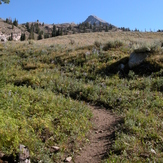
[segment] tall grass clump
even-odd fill
[[[112,48],[118,48],[124,45],[122,41],[110,41],[104,45],[103,50],[106,51]]]

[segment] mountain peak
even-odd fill
[[[92,15],[88,16],[88,18],[83,22],[87,23],[88,21],[88,23],[93,25],[94,23],[98,25],[101,23],[102,24],[108,24],[109,26],[109,23],[101,19],[94,15]]]

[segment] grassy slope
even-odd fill
[[[152,161],[161,162],[163,155],[163,126],[162,122],[163,102],[162,98],[163,84],[162,69],[163,65],[162,60],[161,40],[162,34],[152,33],[123,33],[125,32],[113,33],[108,33],[82,34],[54,38],[52,39],[19,43],[12,42],[5,45],[0,45],[1,83],[2,88],[0,92],[1,121],[0,140],[0,149],[6,153],[13,153],[20,142],[28,146],[33,155],[33,160],[43,159],[44,161],[57,160],[63,159],[65,153],[70,153],[77,148],[77,143],[81,142],[90,126],[89,122],[90,112],[85,105],[74,100],[80,100],[102,105],[116,113],[124,116],[124,124],[120,124],[116,137],[115,143],[108,155],[106,162],[148,162]],[[127,65],[129,55],[133,50],[133,48],[142,46],[142,42],[144,46],[152,46],[156,44],[154,51],[151,55],[141,66],[129,71]],[[59,145],[61,149],[60,153],[50,155],[50,147],[54,145]],[[122,62],[126,67],[125,71],[119,74],[118,66]],[[140,68],[141,74],[136,70]],[[110,40],[107,45],[104,44]],[[37,145],[37,154],[35,151]]]

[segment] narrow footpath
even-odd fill
[[[74,163],[101,163],[104,159],[108,158],[108,155],[111,147],[114,142],[115,138],[115,126],[120,122],[120,118],[119,118],[114,115],[109,111],[104,108],[103,108],[96,106],[91,106],[91,108],[93,115],[92,121],[93,125],[93,129],[90,131],[89,136],[89,143],[87,143],[75,157],[74,159]]]

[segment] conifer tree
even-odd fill
[[[57,26],[53,25],[52,37],[55,37],[57,32],[56,31],[56,27]]]
[[[16,20],[16,17],[14,21],[13,20],[13,25],[17,27],[18,25],[18,20]]]
[[[30,32],[30,29],[28,21],[25,26],[26,26],[28,32]]]
[[[40,31],[38,35],[38,40],[39,40],[43,39],[42,35],[42,31]]]
[[[21,36],[20,40],[23,41],[27,38],[26,37],[25,33],[22,33]]]

